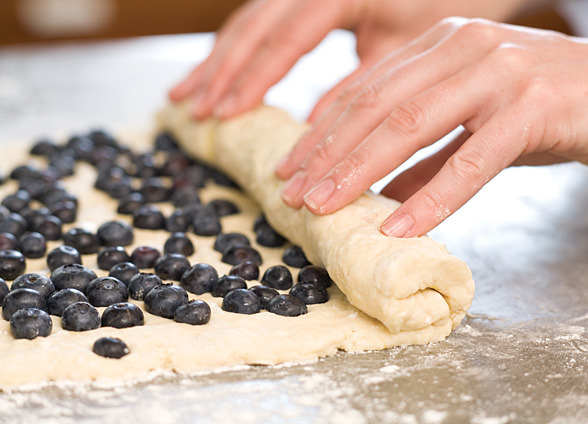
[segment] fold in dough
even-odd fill
[[[444,246],[427,237],[400,239],[383,236],[379,230],[380,223],[399,205],[396,201],[368,192],[338,212],[325,216],[316,216],[303,208],[299,210],[286,206],[279,196],[283,182],[274,176],[274,167],[278,160],[290,150],[307,127],[295,121],[284,111],[264,105],[241,116],[223,122],[212,120],[197,122],[191,119],[186,105],[169,105],[159,113],[160,126],[171,132],[188,153],[221,169],[233,178],[260,206],[270,224],[293,243],[301,246],[307,257],[313,264],[324,267],[352,305],[380,321],[394,334],[403,334],[405,342],[417,344],[445,339],[460,322],[471,304],[474,288],[471,272],[463,261],[449,254]]]

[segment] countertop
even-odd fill
[[[123,419],[128,422],[189,423],[467,423],[490,424],[521,423],[587,423],[588,419],[588,230],[588,168],[575,163],[546,167],[509,169],[490,182],[474,199],[430,234],[469,264],[476,282],[476,296],[467,317],[446,341],[423,346],[412,346],[359,354],[341,353],[314,363],[276,367],[252,367],[193,377],[166,375],[117,387],[58,385],[0,394],[0,422],[99,423]],[[141,38],[105,42],[0,48],[0,143],[28,142],[47,134],[66,134],[101,126],[112,130],[152,128],[154,112],[166,101],[166,90],[208,52],[213,37],[209,34]],[[267,102],[284,108],[303,120],[321,93],[355,66],[353,39],[347,33],[337,32],[301,61],[285,79],[268,93]]]

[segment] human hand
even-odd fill
[[[504,2],[493,0],[441,0],[433,2],[425,0],[255,0],[245,4],[233,14],[219,32],[216,42],[209,57],[194,69],[189,76],[170,91],[170,99],[177,101],[192,97],[193,113],[196,118],[204,118],[213,114],[222,118],[227,118],[243,112],[261,102],[266,91],[284,76],[301,56],[316,46],[334,28],[344,28],[354,31],[357,38],[357,51],[360,61],[358,68],[332,89],[319,101],[310,117],[311,122],[334,100],[341,89],[368,69],[390,51],[411,40],[442,18],[450,15],[481,16],[501,20],[511,15],[523,5],[537,0],[513,0]]]
[[[306,207],[315,214],[329,214],[348,204],[422,148],[432,144],[456,128],[462,128],[456,138],[437,153],[405,172],[383,189],[381,193],[405,202],[380,225],[383,234],[399,237],[420,236],[432,229],[460,207],[501,170],[512,164],[542,164],[573,160],[588,163],[588,90],[588,45],[585,39],[569,37],[557,33],[499,24],[488,21],[452,18],[444,20],[404,48],[388,56],[361,79],[349,86],[277,166],[276,174],[287,181],[282,192],[283,200],[292,207]]]

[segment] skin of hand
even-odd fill
[[[374,183],[387,175],[420,149],[430,145],[456,129],[457,134],[452,141],[435,154],[401,174],[382,190],[383,194],[403,201],[402,205],[381,224],[382,234],[398,237],[421,236],[436,226],[465,203],[486,183],[510,164],[544,164],[573,160],[588,163],[588,59],[588,41],[548,31],[523,28],[479,19],[447,18],[403,48],[390,54],[363,76],[346,88],[276,168],[277,177],[287,180],[281,195],[288,205],[298,208],[303,206],[320,215],[334,212],[357,198]]]
[[[317,104],[308,120],[314,121],[337,96],[341,89],[363,73],[389,52],[411,40],[443,18],[451,15],[468,16],[479,16],[496,20],[503,20],[513,16],[530,5],[543,0],[414,0],[253,0],[246,3],[230,16],[219,32],[210,56],[194,69],[187,78],[174,87],[169,93],[171,101],[179,101],[188,97],[192,98],[194,116],[201,119],[213,115],[222,118],[228,118],[245,111],[261,102],[266,91],[283,77],[302,55],[313,49],[334,28],[351,29],[358,39],[356,48],[360,61],[358,68],[326,94]]]

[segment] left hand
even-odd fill
[[[476,19],[450,18],[444,20],[404,48],[389,55],[362,78],[348,86],[276,168],[277,177],[288,180],[282,192],[283,200],[292,207],[306,207],[315,214],[329,214],[348,204],[422,148],[432,144],[458,127],[463,128],[456,138],[440,151],[402,174],[381,192],[404,202],[381,226],[383,234],[399,237],[420,236],[431,230],[470,199],[481,187],[508,165],[520,163],[544,164],[572,160],[588,163],[588,52],[586,40],[551,32],[507,25]]]

